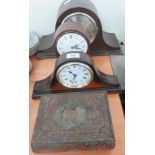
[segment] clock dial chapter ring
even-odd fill
[[[58,51],[59,55],[62,55],[64,53],[70,52],[74,51],[87,53],[89,49],[89,42],[86,36],[83,34],[77,31],[67,31],[62,33],[57,37],[56,41],[56,45],[57,53]]]
[[[87,65],[83,63],[79,62],[69,62],[61,66],[60,67],[57,71],[56,73],[56,77],[57,79],[60,83],[61,84],[66,87],[71,88],[82,88],[86,86],[93,80],[94,76],[94,74],[91,68]],[[81,69],[81,74],[79,70],[76,71],[71,68],[75,66],[78,67],[82,67],[80,68],[83,69],[83,74]],[[66,71],[65,75],[67,76],[68,80],[67,82],[65,82],[63,77],[61,76],[63,75],[62,72],[65,72]],[[83,77],[84,70],[85,70],[85,74],[89,76],[86,77]],[[70,69],[68,70],[65,68],[69,67]],[[77,84],[73,83],[76,82],[77,82]],[[68,82],[69,80],[71,82]],[[85,79],[82,79],[83,78]],[[83,81],[84,80],[86,81]]]

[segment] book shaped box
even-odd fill
[[[40,104],[33,133],[31,145],[33,152],[37,153],[50,152],[56,152],[85,150],[102,149],[110,149],[114,148],[115,144],[114,132],[113,131],[111,117],[110,115],[106,91],[98,90],[96,91],[77,92],[65,93],[51,94],[43,95],[41,98]]]

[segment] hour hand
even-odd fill
[[[77,49],[81,50],[82,49],[77,46],[79,45],[74,45],[76,46],[71,46],[71,49]]]
[[[69,73],[73,74],[74,75],[70,70]]]
[[[74,72],[69,71],[69,73],[73,74],[74,78],[74,80],[77,76],[77,74],[72,73]]]

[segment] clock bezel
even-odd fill
[[[87,13],[81,12],[76,12],[72,13],[68,15],[63,19],[61,24],[65,23],[66,20],[71,17],[77,15],[82,15],[88,17],[92,22],[95,26],[96,28],[96,33],[95,37],[91,42],[90,40],[90,44],[93,43],[94,39],[95,40],[98,33],[99,28],[98,28],[97,24],[93,18],[89,15]]]
[[[83,37],[87,43],[87,51],[85,52],[81,51],[83,50],[79,51],[76,52],[79,52],[88,53],[90,47],[90,43],[87,37],[88,36],[86,36],[82,33],[78,31],[74,30],[67,30],[65,31],[64,31],[57,36],[55,40],[55,42],[56,50],[59,55],[63,55],[61,54],[60,54],[57,48],[57,44],[59,39],[62,37],[63,37],[63,35],[70,33],[74,33],[79,35]],[[72,51],[67,51],[69,52],[65,52],[65,53],[72,52]],[[74,52],[76,50],[73,49]]]
[[[70,88],[77,89],[78,88],[82,88],[86,86],[91,83],[94,78],[94,73],[92,69],[86,64],[82,62],[78,62],[76,61],[74,62],[68,62],[59,67],[57,71],[56,72],[56,78],[59,82],[59,83],[65,87]],[[90,71],[91,77],[89,81],[77,86],[78,87],[74,87],[66,84],[61,81],[59,75],[62,69],[68,66],[72,66],[70,65],[79,65],[84,67]]]

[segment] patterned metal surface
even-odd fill
[[[115,144],[114,135],[108,105],[106,91],[92,91],[90,92],[75,92],[71,93],[51,94],[42,96],[40,105],[33,134],[32,141],[32,150],[38,153],[43,152],[60,151],[83,150],[89,149],[108,148],[113,148]]]

